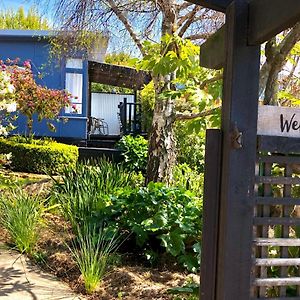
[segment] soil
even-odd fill
[[[39,239],[37,253],[33,259],[42,269],[55,275],[61,280],[65,282],[76,292],[83,295],[85,299],[92,300],[111,300],[115,299],[130,300],[169,300],[175,297],[168,292],[170,288],[182,286],[186,281],[192,281],[199,282],[199,276],[193,274],[189,274],[182,270],[179,266],[172,262],[161,259],[160,265],[156,268],[145,266],[144,261],[135,253],[130,253],[122,254],[120,262],[110,269],[104,278],[97,292],[91,295],[86,295],[83,282],[78,269],[67,246],[72,238],[70,225],[59,215],[47,213],[44,217],[44,225],[41,229],[41,238]],[[25,185],[25,189],[30,193],[40,192],[41,188],[47,190],[50,184],[49,179],[44,177],[33,183]],[[7,233],[0,226],[0,242],[5,242],[9,244],[9,238]],[[179,299],[187,299],[183,297]]]
[[[151,268],[143,266],[136,258],[129,254],[122,255],[121,259],[121,263],[111,268],[103,280],[97,292],[91,295],[86,295],[84,291],[84,285],[80,273],[73,260],[67,245],[72,238],[70,226],[60,217],[56,215],[46,214],[47,225],[42,230],[41,238],[38,245],[38,249],[40,254],[36,259],[43,269],[55,275],[65,282],[69,284],[72,289],[78,293],[82,294],[89,300],[94,300],[98,299],[105,300],[121,299],[128,300],[161,300],[174,299],[174,296],[167,291],[171,288],[181,286],[190,278],[199,283],[199,276],[188,274],[175,265],[168,267],[162,263],[159,268]]]

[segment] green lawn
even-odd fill
[[[18,186],[22,186],[26,185],[30,183],[34,183],[39,181],[43,178],[35,174],[20,173],[10,172],[6,170],[1,170],[0,168],[0,190],[4,190],[10,188]]]

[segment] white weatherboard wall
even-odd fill
[[[108,124],[109,135],[120,135],[120,120],[118,115],[120,111],[118,107],[119,103],[124,101],[124,98],[127,98],[127,103],[134,103],[134,95],[115,94],[95,93],[91,93],[91,116],[102,119]]]

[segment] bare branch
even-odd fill
[[[195,16],[200,9],[201,7],[197,5],[196,5],[191,12],[186,15],[186,20],[184,24],[182,23],[183,25],[180,30],[178,34],[181,38],[193,22]],[[179,26],[181,26],[180,24]]]
[[[222,73],[217,75],[216,76],[211,78],[204,81],[200,84],[200,89],[203,89],[208,85],[222,79],[223,78],[223,74]]]
[[[206,39],[212,34],[207,33],[198,33],[200,34],[195,34],[184,37],[187,39],[194,40],[204,39]]]
[[[295,75],[295,72],[298,66],[300,59],[299,55],[298,57],[297,55],[295,58],[295,61],[292,68],[291,69],[288,76],[285,78],[284,83],[285,88],[288,88],[292,80]]]
[[[186,121],[191,120],[196,118],[205,117],[211,115],[212,115],[216,112],[222,107],[220,106],[218,106],[218,107],[198,113],[191,114],[177,113],[176,116],[176,121]]]
[[[187,12],[186,14],[179,17],[177,22],[177,26],[179,27],[183,25],[185,21],[186,22],[189,19],[191,14],[193,14],[194,11],[197,6],[195,4],[195,6],[192,10]]]
[[[278,47],[274,46],[273,50],[270,50],[270,54],[275,49],[276,53],[272,60],[270,64],[270,69],[267,80],[266,85],[264,101],[264,104],[268,104],[273,103],[274,105],[276,101],[275,96],[277,94],[278,86],[278,75],[286,62],[289,54],[292,49],[295,45],[300,39],[300,22],[297,23],[285,37]]]
[[[182,4],[178,6],[178,10],[180,11],[184,10],[193,5],[195,4],[188,2],[183,2]]]
[[[107,0],[107,2],[111,8],[112,10],[118,18],[123,24],[126,29],[133,40],[143,55],[145,55],[145,52],[142,44],[140,40],[137,35],[133,29],[133,28],[126,17],[118,7],[114,0]]]

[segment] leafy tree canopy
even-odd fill
[[[48,21],[40,15],[36,7],[34,6],[29,9],[27,14],[22,6],[15,10],[10,9],[8,10],[0,11],[0,29],[13,29],[36,30],[46,30],[51,28]]]

